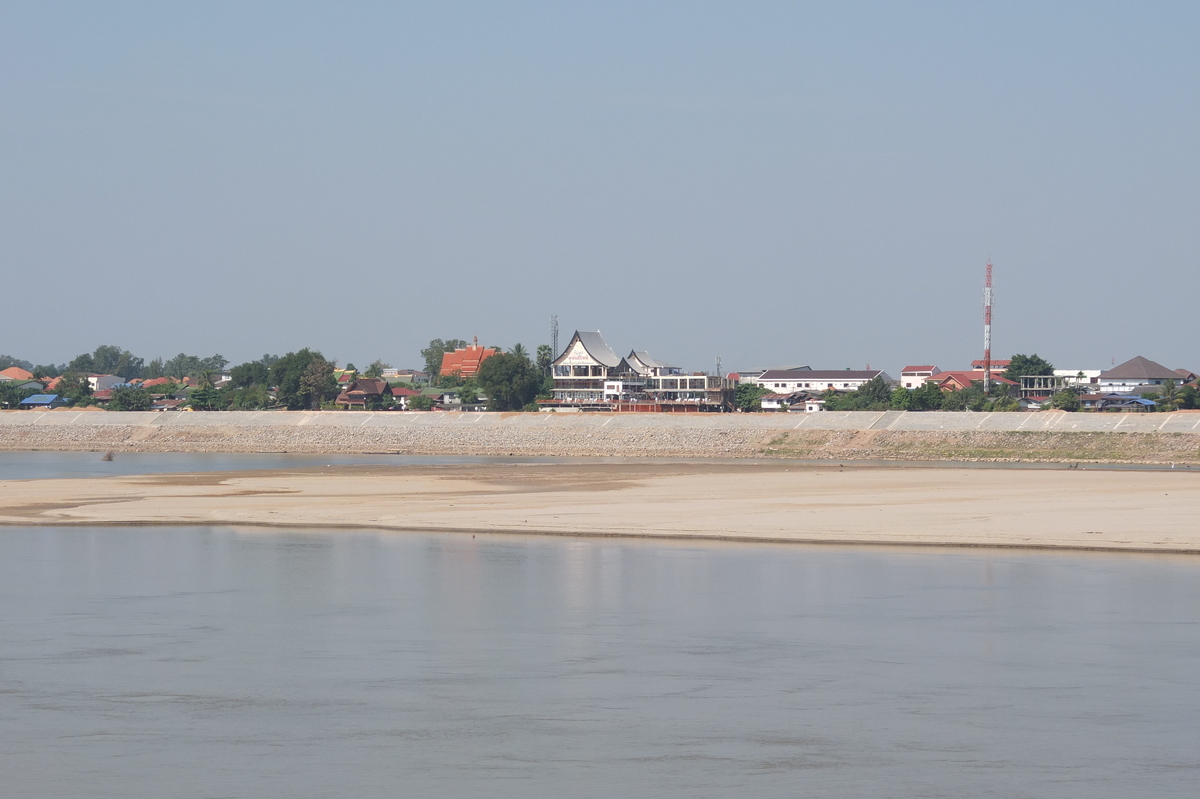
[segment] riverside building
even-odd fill
[[[733,406],[733,382],[725,378],[701,373],[687,374],[677,367],[657,361],[644,351],[633,350],[624,358],[617,356],[598,331],[576,331],[563,351],[552,363],[553,399],[538,403],[546,410],[683,412],[731,410]]]

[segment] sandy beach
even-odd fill
[[[0,525],[226,525],[305,528],[371,528],[383,530],[693,538],[752,541],[1059,548],[1200,553],[1200,531],[1195,522],[1200,502],[1200,475],[1194,472],[1057,469],[906,468],[869,466],[726,463],[585,464],[394,467],[365,466],[267,471],[16,481],[0,482]]]

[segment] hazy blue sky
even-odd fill
[[[989,254],[996,267],[995,356],[1035,351],[1066,368],[1101,368],[1139,353],[1172,367],[1200,368],[1200,2],[656,3],[2,3],[0,16],[0,305],[7,311],[0,351],[38,362],[61,362],[105,342],[145,356],[220,352],[235,362],[310,345],[339,360],[414,365],[429,338],[459,336],[505,346],[548,342],[548,316],[558,313],[564,342],[574,329],[599,329],[621,354],[634,346],[689,369],[709,370],[720,354],[727,370],[799,362],[819,368],[878,366],[894,372],[910,361],[962,368],[981,353],[981,283]]]

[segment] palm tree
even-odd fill
[[[517,343],[509,350],[510,354],[518,357],[527,362],[529,361],[529,356],[527,351],[521,343]]]
[[[1160,404],[1163,410],[1170,411],[1176,410],[1182,401],[1176,382],[1173,380],[1167,380],[1162,386],[1160,394]]]
[[[547,344],[542,344],[538,346],[536,354],[536,362],[538,366],[544,374],[549,374],[552,363],[554,359],[554,355],[551,346]]]

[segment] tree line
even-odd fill
[[[182,353],[168,360],[156,359],[148,362],[117,346],[103,345],[62,365],[34,365],[11,356],[0,356],[0,369],[16,365],[41,377],[60,377],[54,391],[75,406],[94,404],[87,374],[115,374],[127,380],[167,377],[169,382],[148,388],[136,385],[114,387],[107,408],[125,411],[150,409],[156,396],[172,396],[184,391],[183,379],[188,377],[187,404],[195,410],[252,410],[276,407],[298,410],[328,408],[339,393],[334,363],[317,350],[306,348],[282,356],[267,354],[258,359],[234,365],[228,371],[231,380],[217,388],[215,378],[229,363],[220,353],[206,358]],[[553,356],[549,345],[540,345],[533,359],[521,343],[484,360],[475,376],[467,380],[456,374],[441,375],[442,354],[468,345],[463,339],[434,339],[420,352],[433,385],[456,393],[463,402],[474,403],[485,396],[490,410],[505,411],[536,409],[536,398],[551,396],[550,366]],[[8,383],[0,383],[0,407],[14,407],[35,390],[20,390]],[[388,365],[377,359],[363,371],[363,377],[380,377]],[[428,409],[434,401],[428,397],[413,397],[409,407]],[[358,373],[354,365],[348,362],[346,370]]]

